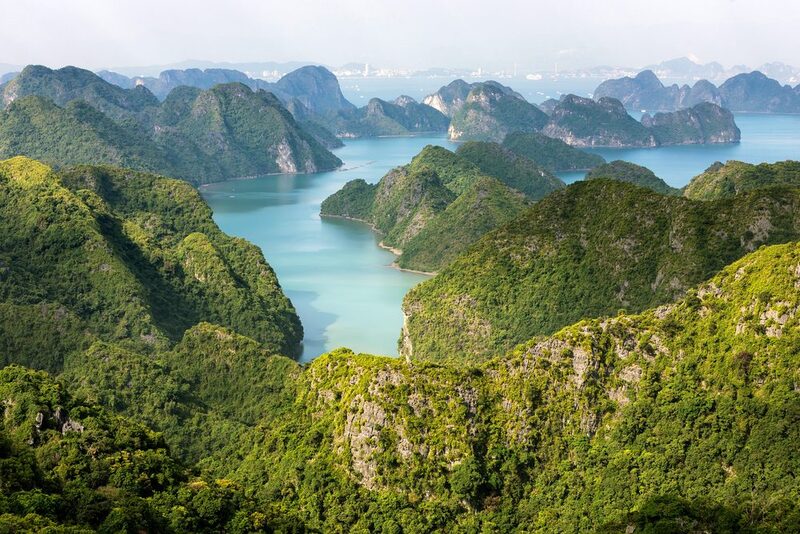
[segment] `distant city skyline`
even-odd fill
[[[363,0],[292,2],[230,0],[225,2],[193,1],[119,0],[112,2],[94,0],[15,2],[3,7],[4,31],[0,63],[19,65],[38,63],[56,67],[71,64],[93,69],[170,64],[192,59],[220,62],[297,61],[339,66],[352,61],[380,66],[421,69],[433,67],[475,68],[532,71],[584,68],[603,64],[636,67],[686,55],[701,62],[718,61],[728,68],[738,64],[757,66],[768,61],[799,64],[800,34],[793,29],[800,16],[800,4],[786,1],[712,0],[701,2],[681,0],[658,4],[627,0],[613,0],[601,3],[572,0],[553,2],[498,0],[487,12],[485,3],[472,0],[432,2],[409,0],[401,4]]]

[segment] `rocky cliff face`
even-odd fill
[[[522,96],[511,88],[494,81],[468,83],[460,79],[458,79],[441,88],[435,93],[424,98],[423,103],[436,109],[445,115],[451,118],[463,107],[467,100],[469,93],[474,89],[480,86],[487,86],[493,88],[503,94],[514,96],[520,99],[525,100]]]
[[[2,88],[3,99],[11,103],[0,115],[0,156],[27,155],[58,166],[81,163],[122,165],[181,178],[197,183],[276,172],[312,172],[336,168],[342,163],[318,141],[325,132],[307,132],[273,94],[252,89],[241,83],[219,85],[207,90],[184,86],[174,89],[162,103],[145,88],[124,89],[110,83],[91,72],[71,67],[56,70],[32,66]]]
[[[284,98],[296,98],[313,113],[322,114],[344,110],[351,110],[356,107],[346,99],[342,93],[336,76],[326,68],[321,66],[305,66],[287,74],[272,86],[262,88],[273,91],[277,96]]]
[[[371,99],[364,107],[311,118],[318,122],[340,137],[349,138],[410,135],[419,133],[442,132],[446,131],[449,121],[445,116],[435,109],[427,105],[416,102],[412,97],[402,96],[391,102],[376,98]]]
[[[244,463],[251,473],[272,465],[268,481],[279,489],[291,482],[290,502],[300,503],[305,496],[347,499],[341,488],[355,487],[362,490],[350,503],[401,501],[392,517],[425,531],[459,530],[440,516],[453,513],[465,524],[534,532],[649,532],[625,514],[642,502],[649,521],[670,532],[714,532],[717,515],[700,512],[697,520],[683,518],[689,506],[683,501],[648,499],[680,486],[696,499],[734,507],[749,525],[755,507],[762,517],[782,517],[793,508],[799,482],[786,472],[797,446],[793,423],[798,395],[797,381],[798,303],[796,288],[800,285],[800,249],[794,244],[764,248],[728,267],[672,305],[655,308],[638,315],[620,314],[609,318],[585,320],[548,337],[537,337],[480,365],[428,365],[338,351],[317,358],[302,374],[294,424],[258,430],[272,436],[257,443]],[[308,513],[318,530],[336,530],[341,514],[326,521]],[[436,510],[436,518],[427,523],[408,521],[417,510]],[[325,478],[340,481],[320,486],[319,477],[303,476],[309,470],[327,469]],[[366,528],[381,520],[352,516]],[[316,438],[291,441],[297,431]],[[726,509],[724,522],[739,517]],[[461,330],[455,337],[463,340],[469,333]]]
[[[316,139],[300,127],[291,115],[272,94],[262,91],[253,92],[247,85],[236,83],[216,86],[212,89],[189,95],[187,100],[173,103],[171,99],[165,100],[169,122],[159,123],[159,138],[164,142],[171,137],[176,137],[199,148],[203,155],[219,164],[221,173],[232,173],[236,176],[249,176],[274,172],[314,172],[335,168],[342,163],[318,143]]]

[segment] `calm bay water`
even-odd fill
[[[302,362],[337,347],[346,346],[360,352],[395,355],[402,322],[401,304],[403,296],[412,286],[429,277],[390,268],[394,255],[378,247],[379,238],[365,224],[339,219],[322,219],[319,215],[320,203],[350,180],[358,178],[374,183],[392,168],[406,163],[427,144],[436,144],[453,148],[444,136],[434,137],[390,138],[350,141],[335,153],[345,162],[345,170],[309,175],[277,175],[213,184],[202,188],[201,192],[214,211],[214,219],[225,232],[245,238],[258,245],[276,272],[282,286],[298,310],[305,332]]]
[[[616,149],[608,148],[587,150],[601,155],[608,161],[620,159],[632,162],[649,168],[658,176],[674,187],[682,187],[716,161],[738,160],[752,163],[773,162],[791,159],[800,159],[800,115],[737,114],[736,121],[742,133],[742,141],[738,144],[714,145],[694,145],[667,147],[652,149]],[[563,173],[559,175],[567,184],[582,179],[585,173]]]
[[[261,247],[267,259],[276,271],[282,286],[297,308],[305,329],[303,362],[341,345],[362,352],[397,355],[396,344],[402,324],[400,305],[405,292],[427,277],[390,268],[395,256],[377,246],[379,239],[367,226],[356,222],[318,217],[320,202],[350,180],[358,177],[375,184],[389,169],[406,163],[428,143],[454,148],[454,144],[440,137],[387,138],[347,141],[347,145],[335,152],[345,163],[345,170],[311,175],[276,175],[209,185],[200,190],[214,211],[215,220],[225,232],[248,239]],[[621,159],[647,166],[671,185],[681,187],[714,162],[735,159],[756,163],[800,158],[800,116],[740,115],[736,119],[742,131],[742,143],[734,145],[665,147],[656,149],[593,149],[608,160]],[[582,178],[584,173],[564,173],[560,176],[569,183]]]

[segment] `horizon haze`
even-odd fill
[[[127,0],[112,3],[84,0],[65,3],[51,1],[11,4],[4,7],[5,30],[0,65],[44,64],[53,67],[72,65],[95,69],[173,64],[192,60],[200,62],[306,62],[334,65],[356,62],[420,69],[435,67],[536,70],[585,68],[600,65],[640,67],[665,59],[684,56],[703,63],[717,60],[727,68],[743,64],[754,66],[770,62],[797,63],[794,52],[800,44],[800,35],[792,28],[800,16],[800,4],[781,1],[762,2],[719,0],[700,3],[683,0],[661,5],[644,4],[630,0],[615,0],[594,6],[573,0],[557,3],[508,0],[495,3],[489,14],[477,1],[432,3],[410,0],[400,9],[389,3],[348,0],[333,5],[317,1],[295,4],[234,0],[223,5],[210,2]],[[466,36],[463,28],[480,29],[480,39]]]

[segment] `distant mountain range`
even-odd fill
[[[572,95],[539,107],[525,100],[518,92],[495,81],[470,83],[457,79],[419,102],[405,95],[390,101],[374,98],[359,109],[343,96],[337,77],[323,66],[304,66],[270,83],[231,69],[195,69],[163,71],[157,78],[130,78],[110,71],[97,74],[71,66],[56,70],[31,65],[0,87],[3,109],[0,115],[0,158],[23,154],[54,165],[91,164],[114,164],[179,177],[197,183],[276,172],[314,172],[336,168],[342,162],[327,150],[341,146],[341,138],[350,138],[449,132],[450,139],[503,142],[508,134],[539,133],[573,146],[653,146],[737,142],[740,134],[731,113],[712,102],[702,102],[688,110],[643,117],[641,122],[628,115],[620,101],[608,97],[595,101]],[[660,82],[650,79],[651,86],[664,89]]]
[[[628,109],[672,111],[696,105],[702,102],[710,102],[724,107],[736,112],[784,113],[800,113],[800,84],[794,87],[783,85],[759,71],[738,74],[728,79],[718,87],[707,80],[699,80],[692,86],[664,85],[653,70],[645,70],[632,77],[625,77],[606,81],[599,85],[594,94],[595,100],[607,97],[619,99]]]
[[[703,64],[686,57],[682,57],[647,66],[638,70],[652,70],[658,77],[679,83],[684,83],[704,79],[719,83],[734,76],[756,70],[783,83],[800,83],[800,69],[781,62],[771,62],[763,64],[754,69],[745,65],[736,65],[727,69],[717,62]]]

